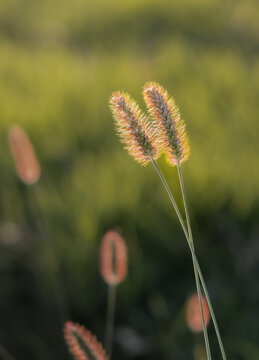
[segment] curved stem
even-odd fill
[[[201,312],[203,331],[206,349],[208,359],[211,360],[211,354],[210,347],[207,330],[206,323],[205,325],[204,312],[202,302],[202,298],[200,284],[199,278],[197,270],[193,256],[192,256],[194,271],[196,285]],[[179,162],[178,161],[177,166],[180,183],[182,194],[187,223],[187,225],[189,237],[190,242],[194,251],[194,245],[191,226],[190,219],[187,202],[184,187],[184,185]]]
[[[106,321],[105,340],[105,347],[110,360],[111,359],[112,349],[113,332],[114,320],[115,307],[116,297],[116,285],[113,285],[109,284],[108,287],[108,292],[107,313]]]
[[[152,162],[165,188],[169,196],[171,202],[174,207],[183,230],[185,236],[192,255],[199,275],[204,292],[209,308],[212,319],[216,333],[223,360],[227,360],[226,357],[221,337],[218,327],[215,315],[210,299],[204,279],[197,259],[192,245],[190,241],[189,236],[187,231],[182,217],[177,205],[171,192],[163,176],[154,159],[151,157]]]

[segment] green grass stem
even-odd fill
[[[105,348],[107,353],[109,357],[111,360],[112,350],[113,335],[114,321],[115,306],[116,298],[116,285],[109,284],[108,287],[108,292],[107,313],[106,321],[105,338]]]
[[[167,192],[171,202],[175,210],[181,225],[187,241],[189,247],[200,279],[203,289],[208,305],[215,330],[219,345],[223,360],[227,360],[223,344],[217,323],[214,311],[212,305],[203,276],[202,272],[199,265],[194,249],[191,242],[189,238],[189,234],[188,233],[182,217],[176,202],[168,186],[166,181],[163,176],[155,160],[151,157],[152,162],[165,188]]]
[[[208,360],[211,360],[211,354],[209,341],[208,337],[207,328],[205,324],[204,314],[202,302],[202,297],[199,278],[198,273],[193,256],[192,256],[194,272],[196,285],[198,296],[201,311],[202,321],[203,331],[206,349],[207,355]],[[185,192],[182,174],[181,171],[180,163],[178,161],[177,166],[180,183],[183,200],[186,217],[188,231],[189,237],[190,242],[194,251],[194,245],[192,232],[189,213],[188,208]]]

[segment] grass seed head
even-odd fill
[[[102,346],[97,340],[95,336],[91,334],[91,332],[79,324],[70,322],[66,322],[64,328],[64,336],[70,351],[73,356],[75,360],[108,360],[108,359]]]
[[[181,119],[178,107],[177,107],[173,98],[169,96],[167,91],[162,86],[155,82],[149,82],[145,84],[143,94],[146,105],[151,116],[154,120],[157,126],[158,131],[156,136],[159,137],[162,143],[162,147],[168,161],[173,166],[188,159],[190,151],[189,141],[185,129],[185,122]]]
[[[151,160],[150,157],[156,158],[160,155],[158,142],[155,133],[155,129],[150,119],[144,114],[142,112],[135,101],[126,93],[118,92],[114,92],[110,100],[110,106],[115,120],[117,131],[121,141],[129,152],[135,159],[138,163],[145,165]]]
[[[101,245],[100,254],[100,262],[101,268],[100,268],[102,276],[105,282],[111,285],[116,285],[123,281],[123,280],[127,274],[127,249],[123,238],[115,231],[108,231],[103,238]]]
[[[18,177],[26,184],[29,185],[36,183],[39,179],[40,175],[40,167],[38,162],[32,145],[26,133],[21,127],[17,125],[13,125],[9,131],[9,142],[15,165]]]

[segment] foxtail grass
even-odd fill
[[[114,92],[110,100],[110,107],[114,117],[117,132],[121,141],[134,159],[140,164],[145,165],[149,163],[152,157],[156,159],[160,156],[160,147],[157,143],[157,138],[155,135],[155,130],[147,116],[142,112],[136,102],[131,98],[129,94],[121,92]]]
[[[88,330],[83,326],[76,323],[66,322],[64,329],[64,336],[70,351],[75,360],[109,360],[101,344],[97,340],[95,336]]]
[[[147,124],[148,119],[139,109],[136,103],[128,95],[123,97],[123,116],[118,114],[118,104],[113,100],[114,96],[112,97],[110,102],[113,114],[119,126],[119,134],[121,141],[128,145],[126,147],[137,162],[144,164],[152,162],[165,188],[178,217],[180,223],[185,235],[192,256],[195,279],[202,319],[202,325],[207,356],[207,360],[211,360],[211,353],[203,307],[201,286],[202,286],[208,305],[216,333],[221,353],[223,360],[227,360],[214,312],[203,276],[196,256],[189,213],[180,164],[189,158],[190,150],[189,140],[185,130],[185,123],[181,118],[179,110],[174,100],[162,86],[154,82],[148,82],[144,87],[143,95],[150,117],[149,124]],[[181,213],[169,187],[158,166],[156,160],[162,153],[165,154],[167,160],[171,166],[177,166],[178,173],[184,206],[187,229]],[[148,142],[136,140],[136,133],[134,129],[138,129],[141,133],[140,139],[148,139]],[[134,153],[131,149],[138,146],[138,153]],[[120,120],[125,125],[121,126]],[[142,127],[143,120],[141,119],[145,119],[144,124]],[[140,161],[140,153],[143,161]],[[134,111],[135,107],[139,111]],[[152,136],[148,136],[151,132]]]
[[[188,210],[180,169],[180,163],[188,159],[190,151],[190,147],[188,137],[185,130],[185,124],[181,117],[179,110],[175,103],[174,99],[170,97],[167,91],[160,85],[154,82],[148,82],[144,87],[143,96],[148,110],[150,114],[157,126],[157,136],[162,142],[162,149],[165,154],[168,161],[171,166],[177,165],[179,173],[182,194],[183,198],[188,230],[190,240],[193,246],[193,239]],[[195,279],[202,317],[204,336],[208,360],[211,360],[210,348],[206,326],[205,327],[203,308],[201,298],[201,292],[200,283],[196,267],[194,261],[193,263]]]
[[[154,82],[149,82],[145,84],[143,92],[144,99],[149,113],[157,129],[156,136],[159,140],[161,144],[163,152],[164,152],[168,161],[171,165],[175,165],[188,159],[189,158],[190,150],[189,140],[185,130],[185,124],[180,115],[179,109],[176,105],[174,99],[170,97],[167,91],[160,85]]]
[[[8,137],[10,146],[14,161],[17,174],[21,181],[23,181],[26,185],[30,185],[34,184],[39,180],[41,171],[39,163],[35,154],[33,146],[28,136],[24,130],[18,125],[14,125],[10,128]]]
[[[63,281],[60,275],[60,270],[57,258],[49,232],[42,207],[38,197],[37,187],[41,176],[41,168],[35,152],[34,147],[29,137],[24,129],[20,126],[15,124],[10,127],[8,137],[11,153],[13,158],[17,176],[25,185],[28,189],[29,195],[32,201],[32,210],[36,225],[37,232],[44,243],[45,248],[48,253],[48,258],[51,259],[48,269],[51,284],[57,305],[61,323],[63,324],[64,320],[67,316],[67,307],[63,283]]]
[[[114,318],[116,299],[116,290],[118,285],[123,281],[127,274],[127,250],[125,242],[118,232],[114,231],[108,231],[104,236],[101,244],[100,253],[100,271],[102,276],[104,280],[108,286],[108,291],[107,312],[106,316],[105,337],[105,347],[108,355],[111,359],[112,350],[113,336]]]

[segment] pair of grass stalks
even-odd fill
[[[165,89],[157,83],[149,82],[144,87],[143,95],[148,110],[149,116],[143,113],[135,101],[131,98],[129,94],[121,92],[114,92],[110,100],[110,106],[115,120],[117,131],[121,140],[125,147],[137,162],[144,165],[152,163],[163,184],[177,215],[187,241],[192,257],[196,285],[202,320],[202,327],[203,331],[207,357],[208,360],[212,359],[211,355],[210,344],[206,327],[207,323],[204,313],[204,301],[202,293],[202,288],[206,299],[217,336],[218,342],[223,360],[227,360],[214,312],[203,276],[196,256],[188,208],[181,167],[181,163],[189,158],[190,151],[190,147],[188,138],[185,131],[185,125],[180,115],[179,110],[175,103],[174,99],[170,97]],[[158,166],[156,160],[164,153],[169,164],[177,168],[184,206],[185,215],[187,228],[182,215],[167,183]],[[73,349],[79,351],[79,339],[83,339],[84,347],[87,343],[88,334],[84,333],[85,329],[81,328],[78,324],[67,323],[65,330],[65,335],[71,351],[73,354]],[[107,331],[110,331],[109,340],[106,346],[110,346],[112,330],[110,318],[111,320],[114,309],[115,299],[115,293],[109,296],[108,304],[113,304],[111,307],[108,305]],[[99,357],[91,351],[91,356],[96,360],[103,360],[108,358],[102,353]],[[84,353],[80,353],[76,359],[83,360],[91,359]],[[107,264],[112,264],[110,259]],[[88,348],[92,346],[90,341]],[[78,341],[75,343],[76,335]]]
[[[181,164],[188,159],[190,152],[189,140],[185,130],[185,123],[181,118],[179,110],[174,100],[162,86],[154,82],[149,82],[145,84],[143,92],[144,100],[148,111],[148,115],[142,112],[137,103],[133,100],[129,94],[121,92],[114,92],[110,100],[110,106],[115,120],[117,131],[121,141],[129,152],[138,163],[145,165],[152,163],[163,184],[177,215],[187,241],[192,257],[196,285],[201,312],[205,345],[206,347],[207,359],[211,360],[211,355],[210,344],[206,327],[202,302],[202,288],[206,298],[216,333],[221,353],[223,360],[227,360],[214,312],[203,276],[196,256],[189,213],[183,179]],[[160,170],[156,161],[164,153],[168,162],[172,166],[176,166],[178,173],[183,201],[187,228],[182,215],[171,191],[165,179]]]

